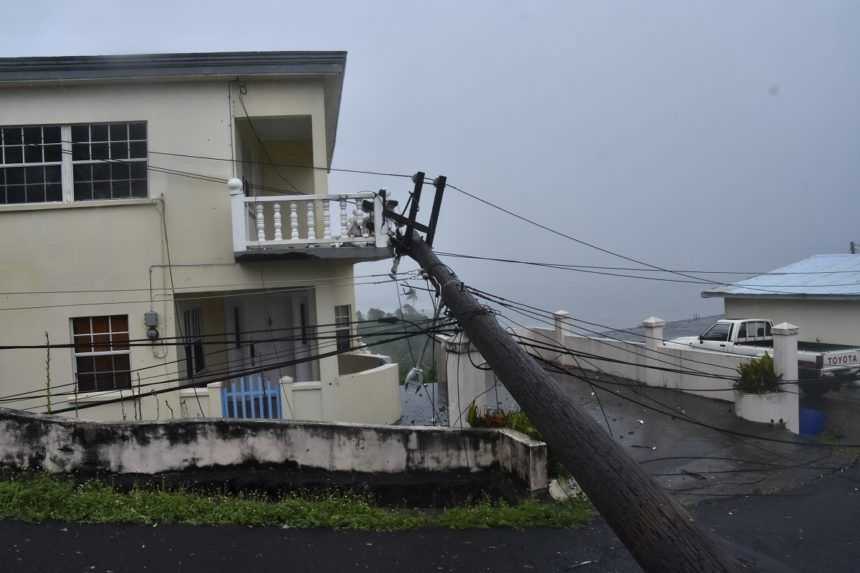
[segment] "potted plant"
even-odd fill
[[[781,376],[776,373],[773,359],[770,355],[766,354],[761,357],[740,364],[737,368],[739,378],[734,382],[735,396],[735,414],[744,419],[756,422],[784,425],[788,417],[788,409],[791,405],[788,394],[782,391],[781,382]]]

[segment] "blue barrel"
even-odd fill
[[[826,417],[824,412],[820,410],[811,408],[805,408],[801,407],[799,410],[799,429],[800,435],[807,436],[814,436],[819,434],[824,430]]]

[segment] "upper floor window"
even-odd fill
[[[61,129],[59,125],[42,126],[3,127],[0,131],[0,204],[39,203],[62,200],[61,168],[62,164],[61,139]]]
[[[147,166],[147,126],[145,122],[113,122],[70,125],[0,126],[0,205],[9,204],[144,198],[148,196]]]
[[[107,123],[76,125],[71,126],[74,195],[76,201],[127,198],[143,198],[147,196],[147,141],[146,124],[142,122],[130,123]]]

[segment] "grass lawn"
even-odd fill
[[[0,519],[16,519],[33,522],[49,520],[84,523],[117,523],[273,526],[304,528],[314,527],[384,531],[405,530],[425,527],[466,528],[508,527],[513,528],[542,527],[574,527],[584,523],[593,515],[588,501],[578,500],[562,503],[527,501],[514,505],[487,502],[432,511],[377,507],[362,497],[343,493],[292,495],[273,501],[260,496],[209,495],[184,491],[169,491],[151,488],[122,492],[97,481],[78,484],[66,479],[39,474],[18,476],[0,481]]]

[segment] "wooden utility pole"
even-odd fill
[[[501,327],[491,313],[480,304],[451,270],[437,258],[428,244],[415,234],[408,242],[401,236],[397,252],[412,257],[432,279],[438,289],[442,300],[486,361],[543,436],[557,457],[574,477],[600,513],[646,571],[659,572],[723,572],[740,570],[741,565],[724,544],[697,526],[692,517],[613,441],[607,433],[562,390],[558,382],[544,371]]]

